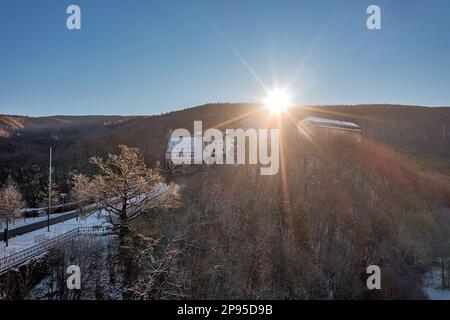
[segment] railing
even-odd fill
[[[16,236],[31,232],[36,230],[41,229],[46,227],[48,223],[48,217],[41,217],[36,220],[29,223],[18,225],[11,225],[8,231],[9,238],[12,238]],[[75,211],[66,212],[66,213],[50,216],[50,225],[58,223],[75,218],[79,214]],[[2,230],[0,230],[0,240],[5,239],[5,232]]]
[[[33,246],[3,258],[0,258],[0,273],[1,273],[28,260],[44,253],[55,247],[64,243],[76,236],[83,235],[102,235],[106,234],[111,233],[111,228],[102,226],[95,226],[91,227],[80,227],[54,237],[45,241],[41,241],[41,242]]]
[[[101,235],[111,233],[111,229],[109,227],[97,226],[91,227],[80,227],[47,240],[44,235],[35,237],[35,242],[39,242],[35,245],[6,257],[0,258],[0,273],[1,273],[30,259],[48,251],[54,247],[63,243],[77,235]],[[153,191],[148,201],[155,198],[167,192],[167,189],[157,190]],[[131,219],[137,216],[137,213],[133,213],[127,218]],[[95,204],[90,206],[96,206]]]
[[[52,214],[55,213],[63,213],[67,211],[71,211],[76,209],[79,203],[75,202],[69,202],[71,203],[67,203],[51,206],[50,209]],[[39,208],[25,208],[20,210],[21,213],[25,216],[31,217],[36,216],[40,214],[47,214],[47,213],[49,209],[48,207],[43,207]]]
[[[112,233],[112,227],[108,226],[93,226],[91,227],[81,227],[77,228],[79,232],[79,235],[103,235]]]

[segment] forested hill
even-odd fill
[[[31,117],[0,115],[0,182],[4,181],[9,173],[22,184],[39,185],[46,175],[49,147],[53,146],[56,175],[59,179],[65,179],[68,172],[73,169],[87,170],[87,160],[90,156],[103,154],[116,150],[118,144],[125,144],[139,147],[148,164],[163,159],[168,134],[171,129],[186,128],[192,132],[194,120],[203,120],[203,130],[209,127],[227,128],[252,127],[256,128],[280,125],[278,120],[268,114],[263,107],[252,104],[210,104],[154,116],[69,116]],[[308,115],[344,120],[355,121],[362,127],[364,135],[395,150],[413,158],[422,165],[446,174],[450,172],[448,161],[450,154],[450,107],[435,108],[393,105],[353,105],[351,106],[312,106],[294,107],[289,111],[290,116],[283,116],[281,125],[288,126]]]

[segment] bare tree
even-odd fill
[[[25,206],[25,202],[24,202],[21,194],[18,190],[13,180],[9,177],[6,185],[0,192],[0,214],[2,218],[6,223],[6,232],[7,233],[10,220],[20,216],[21,214],[20,210]],[[8,235],[6,234],[6,247],[8,244]]]
[[[137,148],[120,145],[120,150],[119,154],[109,154],[107,158],[94,157],[90,158],[90,162],[97,167],[98,172],[92,179],[80,173],[74,173],[73,178],[74,188],[73,195],[79,201],[89,200],[94,202],[107,211],[110,215],[114,215],[120,218],[122,224],[131,218],[136,216],[146,209],[152,197],[152,192],[162,180],[159,171],[159,164],[152,168],[146,166]]]
[[[50,189],[49,187],[49,183],[47,182],[43,189],[39,192],[38,197],[40,204],[44,207],[48,206],[49,202],[49,193]],[[52,181],[51,188],[51,201],[52,207],[55,206],[59,205],[61,201],[61,198],[58,186],[53,182]],[[54,210],[53,208],[49,208],[51,214]]]
[[[161,300],[174,299],[182,299],[187,297],[183,291],[184,275],[179,268],[179,262],[186,248],[183,244],[182,237],[173,239],[166,246],[161,246],[160,239],[156,240],[143,236],[139,233],[135,233],[136,238],[135,241],[142,241],[144,248],[134,248],[133,254],[139,267],[139,276],[127,286],[126,291],[130,298],[134,300],[138,300],[157,299]]]

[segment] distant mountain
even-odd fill
[[[19,132],[46,130],[57,130],[66,129],[72,127],[86,127],[91,125],[110,121],[114,121],[121,118],[120,116],[60,116],[38,117],[33,117],[9,115],[0,115],[0,130],[3,130],[8,135]]]
[[[194,120],[202,120],[204,130],[209,127],[228,128],[254,128],[283,126],[295,130],[294,123],[309,115],[356,122],[362,127],[364,137],[374,140],[413,158],[425,166],[446,174],[450,174],[450,108],[433,108],[412,106],[390,105],[318,106],[307,106],[291,108],[288,116],[283,116],[281,123],[277,117],[269,115],[262,106],[251,104],[210,104],[155,116],[69,116],[31,117],[0,115],[0,182],[5,180],[8,174],[12,174],[24,184],[31,185],[24,177],[27,172],[40,172],[41,184],[45,179],[48,160],[48,150],[51,145],[54,150],[54,161],[56,176],[62,181],[70,170],[88,170],[88,158],[94,155],[102,155],[116,150],[119,144],[133,145],[140,148],[147,163],[162,161],[169,132],[177,128],[186,128],[192,132]]]

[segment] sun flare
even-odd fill
[[[291,106],[291,102],[289,94],[284,90],[274,89],[276,90],[270,91],[269,91],[267,96],[264,100],[264,104],[265,106],[271,113],[276,114],[280,114],[286,111]]]

